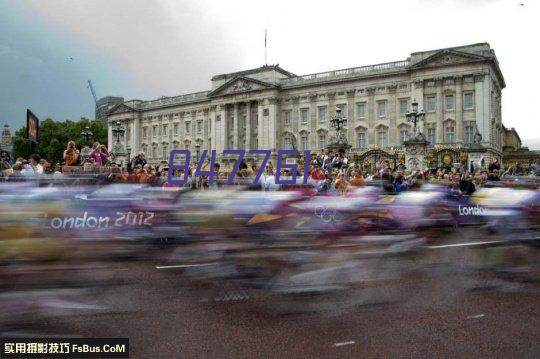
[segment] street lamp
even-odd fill
[[[330,122],[332,127],[336,129],[337,132],[340,132],[347,124],[347,119],[343,117],[342,116],[342,111],[340,107],[336,107],[336,115],[332,117]]]
[[[86,126],[82,132],[81,131],[81,136],[86,140],[84,141],[88,143],[90,138],[93,134],[90,130],[89,126]]]
[[[195,145],[196,153],[197,162],[199,161],[200,147],[201,147],[200,143],[197,142]]]
[[[417,134],[417,125],[419,121],[423,121],[425,117],[425,113],[422,111],[418,111],[418,103],[415,98],[415,100],[411,103],[412,109],[410,112],[406,113],[406,117],[407,121],[413,123],[413,130],[416,137]]]
[[[120,144],[120,138],[124,135],[125,131],[125,129],[122,125],[120,121],[117,121],[114,128],[112,130],[113,135],[116,137],[116,143],[119,144]]]

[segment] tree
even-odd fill
[[[63,161],[62,157],[68,141],[72,140],[75,141],[79,149],[86,145],[91,146],[93,142],[98,142],[103,144],[107,144],[107,127],[103,122],[82,118],[78,121],[74,121],[68,120],[64,122],[53,120],[48,118],[40,122],[39,129],[39,142],[37,146],[37,153],[43,158],[54,164],[58,163]],[[30,142],[26,138],[26,127],[23,127],[14,133],[13,142],[13,158],[21,157],[26,158],[30,155]],[[85,129],[87,125],[93,134],[88,142],[81,136],[81,132]]]

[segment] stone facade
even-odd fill
[[[504,133],[501,116],[501,93],[505,83],[494,52],[486,42],[465,46],[413,53],[406,60],[300,76],[295,75],[276,65],[212,77],[212,90],[149,101],[132,100],[117,105],[108,112],[109,134],[109,148],[113,147],[112,125],[120,120],[127,129],[123,139],[125,148],[130,148],[132,156],[142,149],[153,164],[166,159],[171,149],[188,149],[194,152],[196,142],[204,149],[216,149],[218,156],[226,149],[263,149],[275,151],[279,149],[307,149],[318,152],[328,144],[331,134],[330,119],[338,105],[348,120],[347,137],[353,152],[361,153],[373,148],[388,149],[399,147],[412,135],[412,125],[406,121],[405,113],[409,111],[411,102],[417,100],[420,108],[426,112],[425,120],[419,127],[434,148],[465,148],[472,143],[475,130],[482,134],[482,144],[492,156],[501,157]]]

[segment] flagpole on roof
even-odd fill
[[[265,28],[265,38],[264,42],[265,52],[265,66],[267,66],[267,31]]]

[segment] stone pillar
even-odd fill
[[[210,125],[211,129],[210,134],[211,138],[210,149],[217,149],[216,142],[217,135],[216,126],[216,109],[215,107],[211,109],[210,116]]]
[[[131,139],[131,156],[134,157],[137,153],[139,148],[140,138],[140,119],[138,114],[135,114],[134,117],[132,124]]]
[[[308,138],[308,150],[317,149],[317,138],[318,114],[318,109],[317,102],[318,94],[312,94],[309,96],[310,106],[309,133]],[[303,151],[301,140],[302,142],[302,136],[299,132],[298,134],[294,133],[297,137],[297,146],[299,151]],[[328,114],[325,115],[326,122],[328,122]]]
[[[444,97],[442,91],[442,79],[436,79],[436,131],[437,143],[445,143],[444,132],[444,127],[443,123],[444,119]]]
[[[258,149],[265,149],[266,145],[263,134],[264,133],[263,128],[263,101],[258,101],[258,115],[257,120],[258,140]]]
[[[108,120],[108,143],[107,147],[109,150],[110,151],[113,147],[113,140],[112,127],[114,123],[114,121],[112,121]]]
[[[426,150],[429,143],[428,141],[413,139],[404,142],[405,150],[405,164],[408,169],[413,170],[423,169],[425,166],[424,161],[426,154]]]
[[[251,149],[251,103],[249,100],[246,104],[246,118],[245,139],[245,150],[248,151]]]
[[[376,88],[375,87],[371,87],[366,89],[368,97],[367,102],[367,116],[368,120],[367,141],[367,145],[376,145],[375,126],[377,116],[375,107],[375,103],[374,96]]]
[[[228,121],[227,116],[227,105],[223,104],[225,105],[221,105],[221,122],[220,136],[221,142],[221,148],[219,152],[220,154],[224,151],[222,150],[231,149],[229,148],[228,139],[228,129],[229,131],[227,124]]]
[[[355,118],[354,114],[355,110],[355,95],[356,91],[354,89],[346,90],[347,96],[347,113],[343,115],[347,117],[347,139],[349,144],[355,147]]]
[[[455,101],[454,106],[456,126],[456,141],[459,145],[464,143],[463,113],[462,96],[462,78],[463,77],[459,76],[454,77],[455,87]]]
[[[397,116],[399,116],[399,112],[396,111],[396,95],[397,85],[391,85],[387,87],[388,94],[387,113],[387,118],[389,123],[388,136],[388,146],[396,146],[400,144],[399,142],[397,124]]]
[[[235,102],[233,106],[233,129],[232,133],[233,137],[233,143],[231,144],[231,148],[234,149],[239,149],[239,103]]]
[[[489,147],[489,139],[490,135],[489,128],[490,124],[486,114],[484,111],[484,92],[485,90],[483,81],[484,77],[483,73],[474,75],[475,87],[475,100],[474,98],[475,117],[476,123],[478,130],[482,136],[482,145],[487,144]]]
[[[269,116],[268,120],[269,124],[268,128],[268,141],[269,149],[273,151],[277,151],[276,134],[277,136],[277,101],[274,97],[269,100]]]

